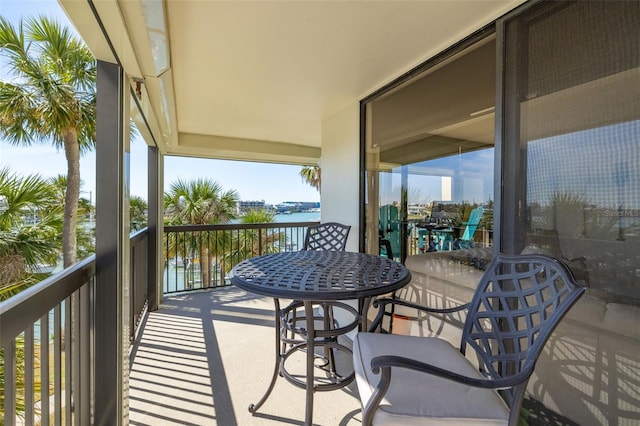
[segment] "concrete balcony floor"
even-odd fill
[[[305,416],[305,391],[279,377],[269,398],[254,416],[248,410],[248,406],[258,401],[267,389],[272,375],[275,356],[274,309],[273,299],[250,294],[233,286],[224,289],[177,294],[165,298],[159,310],[149,314],[135,351],[129,382],[130,425],[258,425],[303,424]],[[361,425],[361,412],[355,382],[340,390],[315,393],[313,424],[318,425]],[[288,371],[302,375],[304,371],[304,354],[297,359],[293,356],[287,362]]]

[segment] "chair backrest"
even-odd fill
[[[482,217],[484,210],[482,206],[478,206],[471,211],[467,225],[463,234],[461,238],[463,240],[471,240],[473,237]]]
[[[482,371],[493,379],[506,378],[527,369],[533,369],[537,358],[547,340],[561,319],[584,292],[584,287],[576,282],[568,268],[560,261],[550,256],[538,254],[526,255],[509,255],[497,254],[487,267],[468,307],[461,343],[461,350],[464,354],[467,346],[472,347],[478,355]],[[509,404],[520,403],[526,387],[526,382],[505,393],[505,398]]]
[[[333,222],[328,222],[320,224],[309,226],[305,237],[304,250],[344,251],[346,246],[347,239],[351,226]]]

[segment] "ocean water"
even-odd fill
[[[307,212],[303,213],[279,214],[275,214],[275,222],[283,223],[286,222],[299,222],[316,221],[320,221],[320,216],[321,216],[320,212]]]

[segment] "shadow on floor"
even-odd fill
[[[165,298],[159,310],[149,314],[134,352],[130,373],[130,425],[250,425],[303,424],[305,403],[303,390],[279,378],[270,397],[253,417],[248,411],[249,404],[257,402],[266,390],[273,371],[275,359],[273,300],[250,294],[234,287],[221,289],[177,294]],[[314,425],[360,425],[360,408],[354,384],[342,390],[316,393],[314,399]]]

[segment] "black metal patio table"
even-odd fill
[[[392,259],[363,253],[328,251],[299,251],[265,255],[245,260],[234,267],[230,274],[231,283],[250,292],[274,298],[275,307],[276,349],[276,358],[272,380],[265,394],[258,403],[249,406],[250,412],[255,413],[269,396],[279,375],[296,385],[306,389],[306,405],[305,424],[312,424],[314,391],[332,390],[346,386],[355,379],[353,371],[346,377],[336,377],[333,383],[316,384],[314,370],[315,346],[324,346],[326,350],[338,350],[351,353],[350,349],[337,342],[337,336],[353,330],[361,323],[360,319],[366,310],[368,298],[398,290],[410,281],[411,275],[407,268]],[[305,312],[304,341],[285,350],[281,343],[281,323],[279,298],[293,299],[303,304]],[[324,302],[340,303],[345,300],[358,299],[358,310],[344,304],[354,315],[355,319],[352,323],[335,328],[328,326],[316,331],[312,304]],[[285,362],[292,353],[301,350],[306,352],[306,381],[301,381],[287,372]]]

